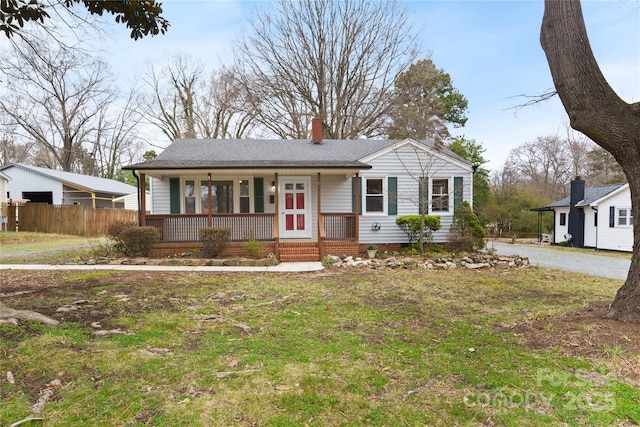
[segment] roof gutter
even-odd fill
[[[272,170],[295,169],[342,169],[365,170],[371,169],[373,166],[366,164],[360,165],[344,165],[340,166],[332,165],[297,165],[275,166],[236,165],[220,166],[203,165],[193,166],[155,166],[131,165],[122,167],[123,170],[141,171],[142,170],[228,170],[235,169],[239,170],[246,169],[259,169]]]

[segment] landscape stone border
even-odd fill
[[[530,266],[530,262],[528,258],[519,256],[507,256],[487,254],[460,254],[453,256],[425,257],[393,256],[370,259],[355,258],[351,256],[343,256],[327,255],[323,261],[324,267],[335,268],[367,268],[380,270],[389,269],[428,269],[449,270],[458,268],[477,269],[505,269],[526,267]]]
[[[136,265],[159,266],[244,266],[248,267],[259,266],[273,266],[278,265],[277,259],[271,253],[268,257],[260,259],[253,259],[241,257],[219,258],[208,259],[183,257],[179,258],[118,258],[102,257],[95,259],[83,261],[81,265]]]

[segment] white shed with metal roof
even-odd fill
[[[57,205],[81,204],[85,206],[97,208],[101,207],[108,208],[124,208],[124,202],[117,202],[116,198],[138,192],[136,187],[114,180],[49,169],[30,165],[15,163],[10,163],[0,168],[0,172],[11,178],[6,184],[6,197],[12,199],[28,199],[32,202],[47,203]]]

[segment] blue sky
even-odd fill
[[[548,91],[553,86],[544,54],[539,43],[539,32],[544,6],[542,0],[484,1],[429,1],[408,0],[401,2],[410,12],[422,45],[424,58],[430,55],[436,65],[450,74],[454,85],[469,101],[468,123],[464,128],[454,129],[453,134],[477,140],[486,148],[485,156],[490,162],[487,167],[494,170],[502,167],[510,150],[539,136],[565,135],[568,120],[558,98],[526,108],[513,109],[525,101],[517,95],[535,95]],[[177,54],[187,54],[204,61],[213,67],[231,58],[234,40],[241,36],[253,9],[267,7],[267,2],[212,0],[163,0],[164,15],[172,25],[166,35],[132,41],[124,27],[111,25],[113,38],[105,44],[104,57],[124,84],[142,76],[146,62],[160,61]],[[600,66],[612,86],[626,102],[640,102],[640,0],[614,0],[610,1],[583,1],[583,10],[592,47]],[[161,146],[169,141],[159,140]]]

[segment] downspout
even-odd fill
[[[138,213],[138,225],[141,226],[142,224],[142,217],[141,206],[142,202],[141,199],[140,180],[139,175],[137,175],[135,170],[132,169],[132,174],[135,178],[137,183],[138,201],[137,205],[139,206],[137,207]],[[146,190],[145,188],[145,192],[146,194]]]

